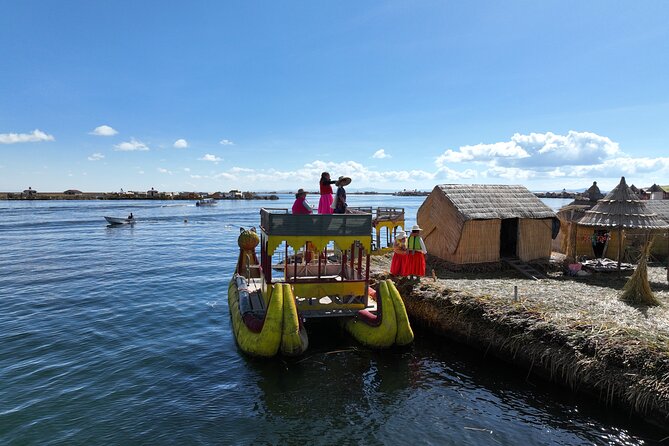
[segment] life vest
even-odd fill
[[[409,237],[408,238],[407,249],[409,250],[418,251],[422,251],[422,246],[420,242],[420,236],[411,236]]]

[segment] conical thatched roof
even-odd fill
[[[584,217],[577,223],[587,226],[623,228],[658,229],[668,228],[669,225],[656,214],[648,209],[645,202],[641,200],[630,188],[626,183],[624,177],[622,177],[620,183],[608,194],[602,199],[598,200],[597,204],[591,209],[585,212]]]
[[[585,191],[586,195],[588,195],[590,201],[596,201],[604,197],[605,196],[601,193],[596,181],[594,181],[592,186]]]
[[[646,200],[645,202],[647,210],[650,212],[657,214],[659,218],[669,223],[669,200]]]

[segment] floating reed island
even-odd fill
[[[527,376],[538,375],[594,397],[605,404],[636,415],[666,429],[669,418],[669,287],[664,266],[648,266],[648,276],[650,287],[660,302],[659,306],[633,306],[620,300],[623,287],[629,278],[615,273],[601,273],[586,277],[573,277],[557,272],[548,272],[549,279],[536,281],[524,278],[513,270],[450,272],[444,262],[434,257],[428,257],[428,276],[414,282],[400,277],[396,281],[412,323],[453,340],[478,349],[485,355],[492,355],[516,366]],[[382,279],[388,276],[391,254],[373,257],[372,266],[373,278]]]

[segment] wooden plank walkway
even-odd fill
[[[547,279],[546,275],[517,258],[506,257],[501,259],[502,261],[518,271],[525,276],[529,278],[534,280]]]

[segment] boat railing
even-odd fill
[[[384,207],[378,207],[375,214],[374,219],[376,221],[391,221],[404,220],[405,213],[404,208]]]
[[[359,214],[373,214],[373,210],[372,207],[350,207],[350,206],[346,208],[349,212]]]
[[[289,214],[286,209],[273,209],[261,208],[261,228],[266,235],[287,236],[329,236],[333,237],[344,236],[352,236],[369,237],[371,233],[372,215],[367,213],[343,214]]]

